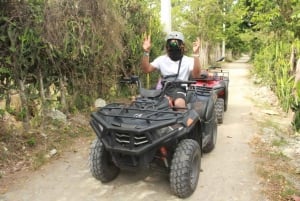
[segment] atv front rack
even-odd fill
[[[173,123],[178,121],[178,119],[183,118],[185,113],[172,110],[171,109],[167,110],[158,110],[154,108],[152,109],[147,108],[145,109],[143,108],[131,107],[125,104],[120,103],[120,104],[113,103],[113,104],[108,105],[94,113],[92,113],[92,117],[100,121],[105,118],[111,118],[112,121],[104,122],[108,127],[124,127],[124,125],[126,129],[133,127],[136,129],[142,129],[146,127],[147,129],[151,129],[152,127],[156,127],[161,124],[162,125]],[[139,124],[136,122],[130,122],[133,120],[139,120]],[[126,124],[133,124],[127,128]]]
[[[153,147],[165,142],[175,136],[180,136],[185,134],[190,131],[191,128],[186,125],[187,113],[192,114],[194,113],[192,111],[180,112],[170,109],[166,110],[148,109],[136,108],[131,105],[119,104],[114,103],[106,106],[93,113],[92,112],[90,124],[97,135],[102,141],[107,149],[115,152],[124,153],[131,155],[138,155],[145,152]],[[195,116],[198,116],[195,111]]]

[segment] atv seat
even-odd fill
[[[135,107],[142,109],[147,109],[152,108],[150,109],[164,110],[169,108],[169,102],[167,98],[163,96],[162,95],[162,90],[156,90],[150,89],[140,88],[140,94],[138,98],[132,103],[133,105],[134,103]]]
[[[162,93],[162,90],[158,90],[148,89],[142,88],[141,87],[140,92],[141,97],[150,98],[155,98],[159,97]]]

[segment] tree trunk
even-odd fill
[[[7,112],[10,106],[10,81],[7,81],[5,85],[5,92],[6,96],[5,99],[5,109]]]
[[[44,85],[42,73],[41,69],[39,67],[38,74],[39,78],[40,90],[40,95],[42,103],[43,108],[46,101],[46,97],[45,94]]]
[[[22,112],[25,111],[23,118],[23,124],[25,131],[29,130],[30,127],[29,122],[29,113],[26,93],[24,83],[24,81],[20,79],[18,79],[18,82],[20,91],[20,95],[22,107]]]
[[[68,111],[67,105],[66,102],[66,89],[64,85],[64,77],[60,71],[59,79],[60,89],[61,95],[60,104],[61,102],[63,112],[67,113]]]
[[[39,94],[40,92],[41,102],[41,112],[42,124],[42,128],[44,125],[44,117],[46,116],[47,108],[48,110],[46,103],[46,98],[44,86],[43,77],[42,72],[40,67],[38,70],[39,72],[38,71],[38,75],[40,90]]]

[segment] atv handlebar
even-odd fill
[[[161,82],[163,86],[164,87],[160,90],[155,90],[156,91],[160,91],[161,96],[164,96],[166,92],[167,87],[170,86],[181,86],[185,87],[186,85],[189,86],[197,83],[196,80],[192,80],[186,81],[182,80],[178,80],[172,75],[164,78],[162,78]],[[142,90],[145,91],[142,87],[141,81],[140,81],[139,77],[134,75],[134,76],[122,78],[119,82],[121,83],[128,84],[137,84],[137,85],[139,89],[140,93],[144,94],[146,93],[142,93]],[[153,91],[153,90],[148,90],[146,89],[146,91]],[[146,92],[148,93],[150,92]]]
[[[181,85],[185,84],[183,85],[189,85],[197,83],[194,81],[187,81],[174,79],[172,80],[167,79],[174,76],[167,76],[167,77],[162,79],[161,81],[164,85],[165,86],[171,85],[172,84]],[[137,85],[141,86],[140,80],[138,76],[133,76],[129,77],[123,77],[120,81],[120,83],[135,84],[139,84]]]
[[[165,80],[167,81],[163,80],[162,79],[162,84],[163,82],[165,87],[166,86],[173,84],[180,85],[189,85],[194,84],[197,82],[195,81],[188,80],[190,81],[176,80],[171,81]]]
[[[185,85],[189,86],[196,83],[196,81],[192,80],[187,81],[174,79],[172,80],[170,80],[165,78],[161,80],[161,82],[163,86],[162,91],[165,92],[167,88],[167,87],[172,86],[185,86]]]
[[[212,69],[223,68],[220,66],[212,66],[208,67],[208,69]]]
[[[216,62],[220,62],[225,60],[225,57],[222,57],[217,60],[216,61]]]
[[[139,88],[141,87],[141,83],[139,77],[134,75],[135,76],[128,77],[124,77],[119,81],[120,83],[129,84],[136,84],[138,87]]]

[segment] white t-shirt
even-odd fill
[[[162,76],[173,75],[177,74],[179,65],[179,59],[178,61],[174,61],[170,59],[167,55],[163,55],[158,57],[154,60],[151,63],[152,66],[160,71]],[[194,59],[191,57],[189,57],[184,55],[182,58],[179,75],[178,75],[177,79],[186,81],[189,79],[191,71],[193,70],[194,63]]]

